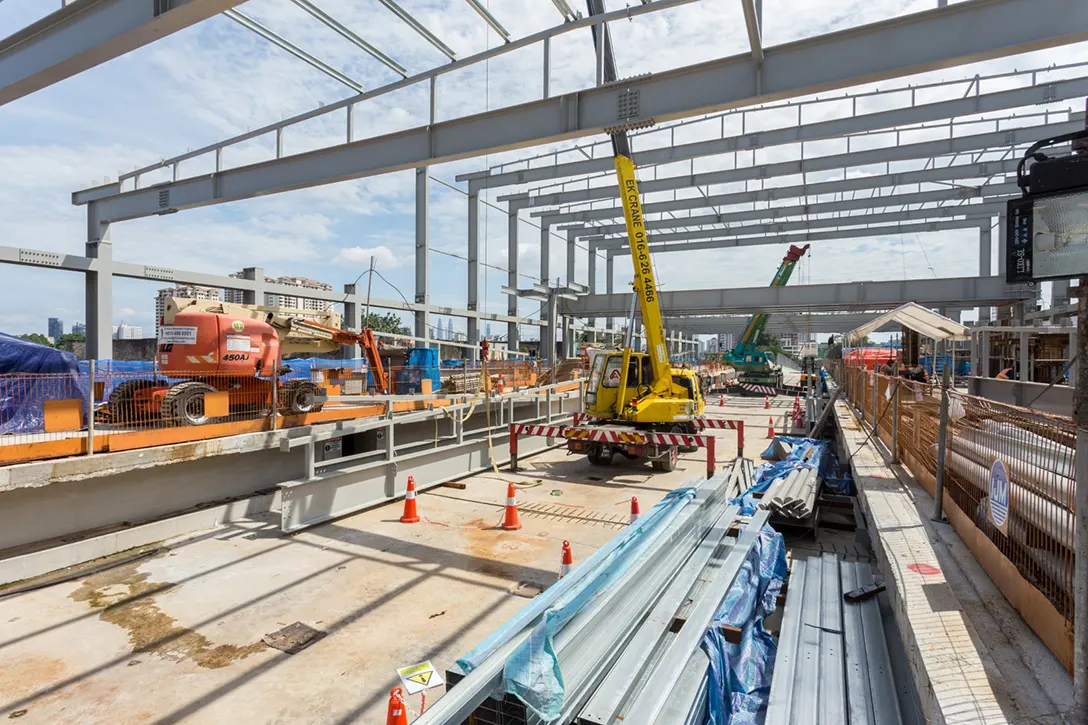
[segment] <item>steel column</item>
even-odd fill
[[[511,203],[508,212],[508,243],[507,264],[508,272],[507,285],[513,290],[518,289],[518,268],[519,248],[518,235],[520,207]],[[520,340],[519,325],[515,322],[507,322],[507,330],[508,350],[515,352],[520,349]],[[518,296],[511,293],[508,297],[508,309],[507,314],[513,317],[518,317]]]
[[[429,167],[416,168],[415,189],[415,299],[416,304],[429,304]],[[429,313],[425,310],[416,310],[414,314],[414,324],[415,336],[424,340],[431,340]],[[470,280],[470,300],[472,286]],[[428,342],[423,346],[429,346]]]
[[[88,359],[112,360],[112,294],[113,272],[112,246],[109,235],[110,223],[98,221],[96,205],[92,204],[88,206],[88,221],[86,249],[86,256],[97,261],[95,271],[88,271],[85,276],[86,355]]]
[[[979,277],[989,277],[992,273],[992,229],[987,225],[979,227],[979,254],[980,258],[979,265]],[[978,307],[978,319],[980,324],[987,324],[992,318],[992,309],[988,306]]]
[[[343,325],[344,329],[360,333],[364,322],[361,318],[360,311],[360,306],[357,301],[358,285],[354,284],[344,284],[344,291],[345,295]],[[361,357],[361,346],[356,342],[341,347],[343,358],[352,359]]]
[[[468,192],[468,232],[467,255],[468,259],[467,290],[467,308],[471,311],[478,311],[479,277],[479,191],[471,181]],[[469,350],[469,360],[476,362],[479,358],[478,344],[480,341],[479,318],[469,318],[467,322],[467,343],[473,347]]]

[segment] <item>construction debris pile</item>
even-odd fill
[[[422,725],[471,721],[479,724],[558,723],[643,725],[728,721],[738,707],[763,707],[766,697],[740,705],[724,693],[734,691],[738,676],[753,693],[769,682],[775,643],[761,622],[775,607],[786,570],[782,537],[764,525],[769,514],[762,510],[747,518],[729,501],[745,465],[738,460],[730,473],[677,490],[529,604],[520,613],[464,657],[447,674],[448,692],[416,722]]]

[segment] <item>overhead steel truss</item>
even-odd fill
[[[884,310],[896,307],[907,301],[915,301],[925,306],[957,308],[1004,304],[1034,297],[1034,290],[1025,285],[1006,285],[1003,279],[992,277],[986,278],[948,278],[859,282],[779,287],[759,287],[731,289],[660,291],[661,306],[668,311],[669,319],[712,314],[750,314],[755,311],[778,312],[819,312]],[[608,295],[589,295],[561,303],[561,312],[585,318],[624,317],[630,307],[631,293],[619,293]]]
[[[765,49],[762,64],[749,55],[731,57],[506,108],[228,170],[193,179],[165,183],[153,189],[122,192],[121,182],[74,193],[74,204],[97,203],[100,221],[118,221],[219,203],[600,133],[618,123],[663,122],[774,99],[793,97],[1071,43],[1088,40],[1088,5],[1078,0],[972,0],[946,7]],[[678,4],[683,0],[658,0],[652,3],[574,21],[489,51],[526,47],[564,32]],[[434,77],[458,64],[454,63],[304,115],[309,118],[349,106],[370,97]],[[619,96],[638,100],[636,116],[616,115]],[[255,136],[248,134],[205,148],[204,154]],[[265,128],[262,133],[272,133],[302,119],[298,117]],[[179,156],[146,170],[171,165]]]
[[[656,0],[609,13],[578,17],[563,1],[554,3],[565,18],[563,24],[514,41],[477,0],[466,0],[508,43],[461,60],[443,50],[453,62],[236,137],[123,174],[117,183],[73,193],[73,203],[88,205],[87,321],[109,319],[115,263],[110,259],[110,223],[416,167],[416,302],[413,309],[418,333],[429,315],[428,164],[598,134],[618,123],[633,125],[669,122],[734,108],[744,108],[958,65],[1088,40],[1088,6],[1078,0],[973,0],[774,47],[762,46],[759,1],[743,0],[750,53],[608,84],[604,43],[597,43],[597,85],[553,98],[549,85],[551,40],[564,33],[593,28],[599,35],[610,22],[692,3],[698,0]],[[753,148],[854,134],[1058,100],[1084,92],[1085,79],[1067,79],[985,94],[977,78],[961,100],[916,104],[913,91],[909,108],[859,115],[856,107],[849,118],[686,145],[642,152],[661,155],[657,164],[731,151],[727,144],[743,139]],[[719,215],[731,222],[784,219],[775,223],[686,232],[684,239],[657,233],[653,242],[659,249],[699,243],[697,234],[731,236],[720,244],[745,244],[776,232],[830,228],[853,234],[863,224],[875,229],[905,229],[917,224],[976,225],[988,245],[990,232],[982,213],[997,201],[948,206],[964,199],[955,192],[940,198],[919,186],[916,194],[895,193],[879,195],[870,208],[845,198],[816,201],[821,210],[796,213],[808,216],[884,207],[879,197],[895,198],[895,212],[788,222],[788,212],[721,211],[679,226],[691,226]],[[540,100],[439,122],[437,87],[440,76],[506,53],[535,45],[541,51],[543,90]],[[974,152],[978,163],[988,148],[1012,148],[1030,141],[1002,128],[983,147],[963,152],[959,138],[878,149],[766,165],[757,172],[741,169],[687,175],[687,185],[725,183],[772,174],[801,174],[858,164],[891,163],[896,152],[915,158]],[[419,127],[384,136],[357,140],[352,121],[355,104],[417,84],[425,84],[430,94],[430,121]],[[469,178],[468,300],[464,311],[473,343],[479,312],[479,199],[481,190],[503,183],[501,173]],[[299,123],[337,111],[345,114],[345,143],[290,156],[284,154],[283,135]],[[572,204],[611,197],[609,187],[591,187],[510,199],[510,278],[516,287],[518,213],[531,206]],[[262,163],[228,169],[222,166],[223,149],[262,136],[275,136],[275,157]],[[182,163],[213,154],[214,173],[185,178]],[[90,355],[109,349],[108,325],[98,325],[87,341]],[[541,278],[546,277],[553,215],[542,220]],[[677,179],[651,179],[643,184],[646,193],[664,190]],[[1004,158],[986,159],[1001,166],[981,177],[987,180],[1008,173]],[[512,329],[523,323],[512,300],[507,321]],[[947,181],[934,165],[930,179],[907,182],[920,184]],[[442,51],[442,43],[415,22],[414,29]],[[379,0],[406,23],[405,12],[392,0]],[[884,187],[854,187],[844,178],[839,194]],[[596,237],[590,243],[610,256],[608,239]],[[170,179],[149,189],[140,187],[151,176]],[[564,230],[570,249],[581,230]],[[905,202],[900,199],[930,194],[926,202]],[[962,298],[983,305],[978,291]],[[589,258],[593,287],[597,256]],[[568,256],[568,278],[574,275],[573,254]],[[510,173],[568,173],[570,166],[554,172],[523,171]],[[602,169],[605,158],[586,160]],[[936,209],[916,207],[940,203]]]

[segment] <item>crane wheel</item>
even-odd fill
[[[202,426],[211,420],[205,413],[204,398],[207,393],[217,392],[215,388],[205,382],[189,381],[172,386],[163,398],[160,412],[162,420],[182,426]]]
[[[594,445],[587,453],[587,458],[592,466],[606,466],[611,465],[614,455],[611,449],[606,455],[601,445]]]
[[[292,380],[285,383],[281,392],[280,408],[283,414],[303,414],[321,411],[322,405],[313,401],[318,391],[317,387],[313,382],[302,380]]]
[[[108,399],[107,406],[110,416],[110,420],[114,422],[133,421],[138,417],[134,406],[135,396],[138,391],[145,389],[165,386],[164,382],[140,379],[124,381],[115,387],[111,392]]]

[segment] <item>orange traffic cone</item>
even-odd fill
[[[799,395],[795,395],[794,403],[793,407],[794,411],[800,411],[801,407],[800,404]]]
[[[505,391],[504,388],[504,379],[501,373],[498,377],[497,388],[499,395],[503,395]]]
[[[764,409],[770,409],[769,400],[769,396],[765,396],[765,404]]]
[[[632,496],[631,500],[630,515],[630,523],[635,523],[641,514],[640,509],[639,503],[637,497]]]
[[[508,483],[508,488],[504,520],[502,525],[502,529],[507,530],[517,530],[522,527],[520,523],[517,509],[516,496],[516,489],[514,483]]]
[[[402,523],[416,523],[420,521],[417,509],[416,494],[414,477],[408,476],[407,490],[404,502],[404,509],[403,514],[399,521]]]
[[[768,426],[767,439],[773,439],[775,436],[773,418],[769,416],[768,421]]]
[[[391,689],[387,712],[387,716],[386,725],[408,725],[407,710],[400,685]]]
[[[725,405],[725,401],[724,394],[720,394],[719,401],[719,406],[723,406]]]
[[[571,547],[569,541],[564,540],[562,546],[561,564],[559,577],[562,578],[568,574],[569,574],[573,565],[573,556]]]

